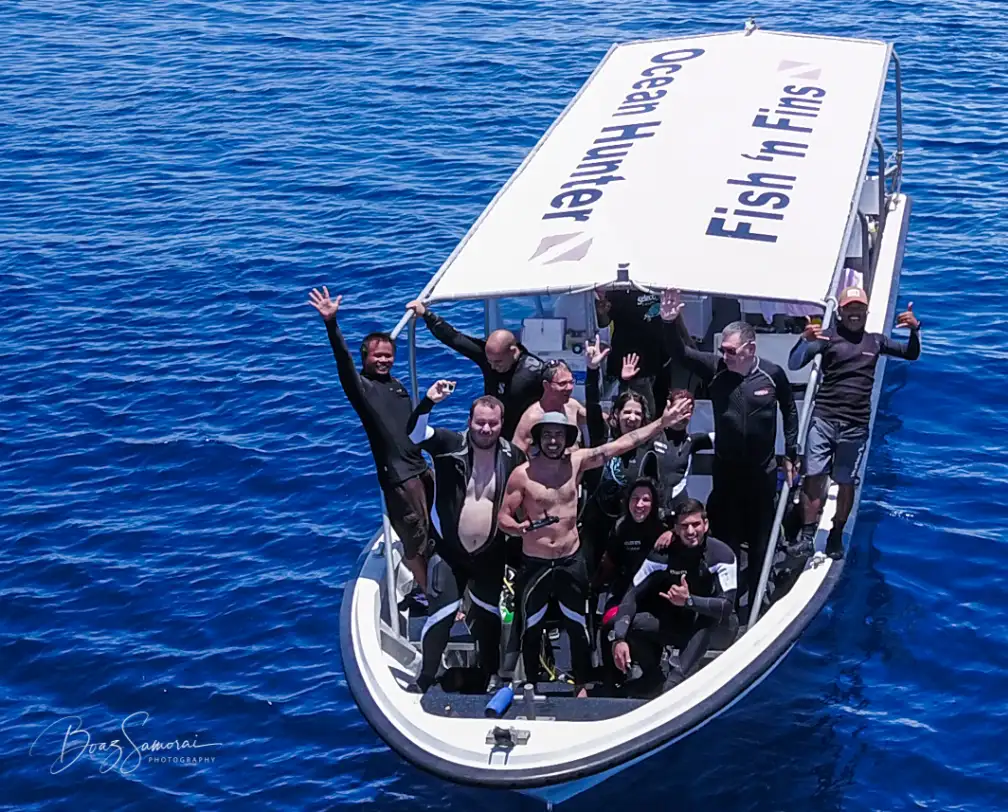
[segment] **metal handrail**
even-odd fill
[[[863,289],[870,295],[872,285],[874,276],[870,253],[871,253],[867,216],[859,210],[857,213],[861,233],[862,255],[862,259]]]
[[[893,181],[893,194],[899,193],[901,187],[903,154],[902,116],[901,63],[895,48],[892,52],[895,70],[896,116],[896,146],[895,159],[896,171]]]
[[[747,628],[751,628],[759,618],[761,606],[780,535],[784,515],[790,495],[790,487],[785,479],[781,492],[763,561],[756,593],[750,610]],[[814,402],[815,391],[818,384],[822,358],[821,352],[814,358],[799,421],[798,442],[799,449],[803,450]],[[828,327],[836,312],[837,302],[831,297],[828,301],[823,320],[823,328]]]

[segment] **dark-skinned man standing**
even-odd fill
[[[410,570],[418,587],[427,590],[427,561],[430,533],[430,506],[433,500],[434,483],[433,476],[418,447],[409,439],[407,427],[413,408],[408,392],[399,380],[390,375],[395,356],[395,345],[388,333],[370,333],[360,346],[362,368],[359,372],[336,320],[342,296],[331,299],[327,288],[311,290],[309,302],[323,318],[336,362],[340,382],[364,429],[375,461],[377,477],[385,498],[390,522],[403,545],[405,563]]]

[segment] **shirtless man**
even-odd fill
[[[577,530],[578,488],[584,472],[602,465],[608,460],[626,453],[659,435],[664,428],[680,421],[692,405],[685,399],[667,405],[661,418],[601,446],[585,449],[572,449],[579,431],[562,412],[547,412],[530,429],[531,442],[540,452],[511,473],[498,518],[498,527],[505,533],[522,538],[522,567],[515,586],[518,610],[515,616],[522,618],[521,648],[527,681],[535,683],[538,677],[542,624],[550,603],[557,602],[570,639],[576,695],[582,696],[590,667],[590,643],[585,613],[589,589],[589,577]],[[517,663],[517,645],[509,645],[502,671],[512,671]]]
[[[546,413],[555,412],[565,414],[570,425],[577,428],[573,445],[580,445],[580,437],[587,435],[587,413],[585,407],[571,396],[574,386],[573,373],[564,361],[556,359],[548,362],[543,369],[543,392],[539,401],[528,407],[520,419],[514,435],[513,444],[527,454],[532,443],[531,429]]]

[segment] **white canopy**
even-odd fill
[[[828,293],[833,275],[843,261],[849,227],[870,156],[891,48],[884,42],[756,32],[637,42],[614,46],[578,94],[483,213],[432,282],[427,298],[442,300],[574,291],[616,281],[618,265],[625,264],[632,282],[642,287],[678,289],[759,299],[820,303]]]

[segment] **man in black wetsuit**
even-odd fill
[[[611,326],[611,352],[606,370],[609,377],[619,379],[622,371],[623,359],[632,354],[636,355],[638,368],[635,386],[646,397],[650,414],[656,414],[656,404],[665,404],[670,386],[670,361],[663,337],[663,325],[660,316],[660,298],[658,294],[642,291],[597,289],[595,293],[596,316],[600,327]]]
[[[542,376],[544,365],[542,361],[523,348],[512,333],[506,330],[495,330],[484,340],[462,334],[418,300],[408,303],[407,308],[424,320],[433,335],[443,343],[477,364],[484,376],[484,393],[498,398],[504,406],[504,421],[501,436],[511,441],[519,421],[526,410],[543,395]]]
[[[489,676],[497,674],[500,658],[501,621],[499,608],[507,551],[507,537],[497,528],[497,516],[511,472],[526,459],[524,454],[501,436],[504,408],[496,397],[485,395],[472,402],[467,431],[460,433],[427,425],[431,409],[450,394],[454,384],[443,380],[432,385],[409,419],[410,438],[432,457],[436,488],[435,509],[432,517],[439,534],[435,555],[431,558],[429,584],[430,612],[421,635],[423,666],[416,685],[423,692],[433,684],[467,584],[472,602],[470,617],[472,632],[479,646],[479,667],[483,674],[484,687]]]
[[[784,370],[756,355],[754,328],[745,322],[733,322],[723,329],[719,353],[704,353],[685,345],[674,325],[683,307],[677,291],[666,291],[662,300],[662,317],[666,324],[665,334],[671,355],[705,381],[712,404],[715,424],[713,486],[707,507],[713,534],[730,545],[738,557],[743,544],[748,547],[748,565],[746,569],[750,606],[755,597],[767,543],[773,524],[778,467],[775,453],[777,408],[781,409],[785,438],[784,472],[789,484],[793,481],[797,452],[798,416],[790,383]]]
[[[617,682],[623,674],[633,677],[631,663],[639,665],[641,675],[625,686],[628,692],[638,695],[650,695],[670,689],[691,675],[709,647],[714,632],[719,628],[738,628],[734,612],[737,572],[736,557],[727,545],[708,535],[708,524],[704,506],[697,500],[690,499],[680,505],[676,513],[673,540],[668,549],[666,562],[652,556],[645,560],[631,587],[621,601],[614,620],[603,625],[603,637],[609,647],[602,650]],[[678,664],[670,661],[667,677],[661,674],[662,651],[667,644],[679,648]]]
[[[868,297],[858,286],[843,290],[838,299],[839,325],[825,330],[818,324],[809,324],[791,352],[788,363],[790,369],[799,369],[812,361],[816,354],[822,353],[821,380],[815,399],[805,447],[805,476],[803,487],[804,524],[799,537],[799,551],[807,554],[812,550],[828,474],[838,485],[836,510],[826,548],[827,554],[836,559],[843,558],[843,528],[853,506],[854,492],[863,453],[867,443],[876,365],[881,354],[915,361],[920,355],[920,322],[913,313],[911,301],[907,311],[898,315],[897,326],[910,328],[909,342],[896,341],[881,334],[864,331],[868,308]]]
[[[433,477],[419,449],[408,437],[407,426],[412,408],[410,396],[400,381],[390,375],[395,353],[395,345],[387,333],[370,333],[360,346],[362,370],[358,371],[336,319],[342,296],[331,299],[327,288],[311,290],[309,302],[323,317],[337,366],[339,379],[348,399],[361,420],[375,461],[378,480],[384,495],[390,522],[403,545],[405,562],[420,589],[425,591],[427,587],[426,557],[429,538],[429,510],[433,495]]]

